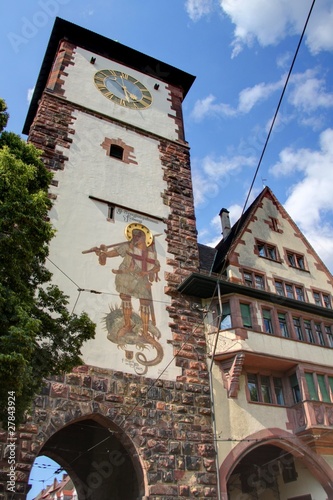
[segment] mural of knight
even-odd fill
[[[108,258],[120,257],[121,261],[118,268],[112,268],[112,272],[115,276],[115,287],[121,302],[121,307],[111,307],[105,318],[108,339],[119,347],[125,350],[128,359],[133,359],[133,352],[127,348],[133,345],[142,351],[150,347],[156,349],[156,355],[154,359],[148,360],[144,352],[137,352],[135,356],[136,361],[145,368],[140,374],[146,373],[149,367],[161,362],[163,358],[163,349],[158,340],[162,335],[156,325],[156,321],[152,289],[153,283],[160,280],[158,273],[161,267],[157,257],[155,246],[155,238],[145,225],[138,223],[129,223],[125,229],[125,235],[128,241],[108,245],[102,244],[98,247],[94,247],[88,250],[83,250],[83,254],[94,252],[98,257],[99,264],[105,266]],[[139,299],[139,315],[133,311],[133,299]]]

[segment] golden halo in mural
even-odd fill
[[[140,223],[131,223],[126,226],[125,231],[125,236],[128,241],[131,241],[133,237],[133,230],[140,230],[145,234],[146,242],[146,247],[150,246],[153,242],[154,237],[153,236],[151,232],[147,227]]]

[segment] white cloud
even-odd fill
[[[310,50],[314,55],[324,50],[329,51],[333,51],[333,35],[332,31],[333,19],[333,6],[331,0],[322,0],[315,5],[310,25],[307,33],[306,42]]]
[[[289,69],[292,58],[292,54],[290,52],[286,52],[282,54],[279,54],[277,57],[276,63],[278,68],[285,69]]]
[[[232,43],[233,51],[232,56],[236,57],[245,46],[251,46],[256,39],[261,46],[275,45],[287,36],[301,33],[308,15],[310,3],[303,0],[259,0],[220,0],[221,9],[228,15],[235,26],[234,33],[234,39]],[[305,39],[310,51],[315,54],[323,50],[333,50],[333,8],[331,0],[320,0],[315,5],[305,35]]]
[[[248,156],[237,155],[233,157],[229,157],[223,156],[216,159],[211,156],[207,156],[202,160],[193,160],[192,163],[194,199],[197,207],[206,203],[208,199],[216,197],[222,188],[224,189],[232,179],[235,176],[241,172],[245,168],[253,167],[256,161],[254,157]]]
[[[198,206],[205,204],[207,198],[215,197],[218,192],[218,185],[211,178],[206,176],[200,172],[196,169],[192,168],[192,176],[193,190],[195,205]]]
[[[27,92],[27,99],[28,103],[30,103],[35,89],[33,86],[33,88],[29,88]]]
[[[317,78],[316,75],[317,71],[312,69],[313,70],[308,70],[303,73],[298,73],[291,79],[292,89],[289,95],[288,99],[291,104],[306,113],[310,113],[320,108],[328,108],[333,106],[333,93],[327,92],[325,78]]]
[[[253,158],[240,155],[238,156],[234,156],[230,158],[223,156],[216,160],[210,156],[208,156],[203,159],[202,166],[203,171],[210,177],[215,180],[219,180],[223,179],[223,183],[224,182],[229,179],[230,175],[232,175],[240,172],[242,168],[246,167],[253,166],[254,162]]]
[[[240,92],[238,98],[238,104],[236,108],[234,108],[228,104],[222,103],[216,103],[216,97],[211,94],[201,100],[198,100],[195,104],[191,116],[195,121],[200,121],[207,116],[237,116],[243,114],[249,113],[255,105],[266,100],[275,92],[283,87],[284,77],[279,80],[279,81],[267,84],[262,82],[251,87],[247,87]]]
[[[237,114],[237,110],[226,104],[222,103],[215,103],[216,97],[210,94],[202,100],[198,100],[195,104],[191,116],[195,121],[201,121],[204,117],[213,115],[220,116],[233,116]]]
[[[232,226],[238,221],[242,214],[243,208],[244,207],[238,204],[234,204],[229,207],[228,208],[231,225]]]
[[[247,88],[241,91],[239,95],[239,99],[238,110],[242,113],[247,113],[258,103],[263,101],[267,99],[276,91],[283,88],[285,77],[283,77],[280,81],[273,83],[259,83],[252,87]]]
[[[81,15],[81,17],[85,18],[93,16],[95,14],[95,10],[92,8],[88,6],[86,7],[88,8],[86,8],[82,11],[80,15]]]
[[[280,153],[280,161],[271,168],[271,173],[276,176],[297,174],[299,178],[289,191],[287,200],[284,204],[287,211],[313,246],[327,265],[333,268],[333,226],[332,222],[333,210],[333,134],[333,129],[326,129],[320,136],[320,148],[316,150],[287,148]]]
[[[318,110],[325,110],[333,107],[333,92],[329,92],[326,87],[326,82],[323,76],[318,77],[320,70],[317,68],[307,70],[302,73],[295,73],[289,81],[286,95],[289,103],[295,108],[295,112],[290,112],[281,119],[281,111],[278,116],[279,123],[286,123],[296,119],[299,124],[318,130],[324,126],[324,116],[318,115]],[[238,103],[235,108],[226,103],[220,103],[216,102],[216,97],[211,94],[195,103],[191,116],[196,121],[200,121],[207,117],[213,116],[236,117],[251,112],[254,107],[267,100],[275,93],[282,90],[286,80],[286,75],[283,75],[278,81],[266,83],[261,82],[253,86],[241,90],[238,96]]]
[[[188,14],[192,21],[196,21],[198,20],[205,15],[209,14],[212,11],[213,7],[213,0],[187,0],[185,4],[185,8]]]

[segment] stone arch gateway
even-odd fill
[[[41,449],[40,454],[46,455],[58,462],[70,475],[75,485],[79,500],[96,499],[101,500],[105,499],[114,500],[134,500],[141,499],[144,495],[144,489],[142,469],[137,451],[128,436],[108,418],[102,418],[97,413],[83,418],[75,419],[54,433],[46,442]]]

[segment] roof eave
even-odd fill
[[[305,302],[280,296],[276,294],[263,290],[261,290],[225,280],[217,275],[207,275],[199,273],[192,273],[179,285],[178,290],[182,294],[202,299],[206,299],[213,298],[218,296],[218,286],[222,296],[230,294],[235,294],[253,298],[288,308],[304,312],[308,314],[320,316],[333,319],[333,309],[329,309]]]

